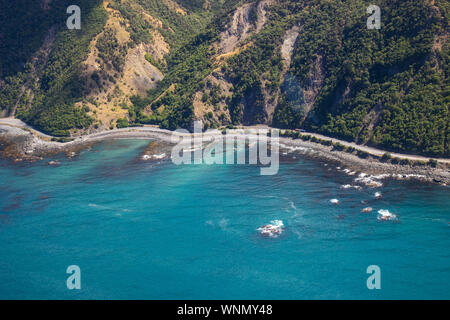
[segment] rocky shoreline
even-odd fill
[[[355,180],[374,187],[378,186],[380,180],[390,178],[400,180],[406,180],[415,179],[424,182],[439,184],[445,186],[450,186],[450,172],[447,165],[440,165],[436,168],[426,165],[422,166],[404,165],[381,162],[379,158],[370,156],[366,158],[360,158],[355,154],[351,154],[341,151],[334,150],[332,146],[324,146],[317,143],[293,140],[292,139],[280,138],[281,144],[285,144],[291,148],[307,148],[301,153],[306,157],[334,163],[341,172],[350,176],[355,176]]]
[[[89,147],[98,142],[109,139],[146,139],[158,141],[157,145],[150,143],[141,158],[143,160],[160,160],[170,158],[170,146],[174,135],[182,136],[183,134],[152,127],[134,128],[121,129],[93,134],[76,138],[72,141],[64,143],[53,141],[32,130],[0,124],[0,157],[8,159],[14,162],[30,162],[42,160],[63,152],[69,157],[73,157],[82,150]],[[396,164],[380,161],[379,156],[369,154],[362,158],[358,154],[341,151],[332,146],[304,140],[285,137],[280,137],[280,155],[291,155],[295,154],[304,157],[336,163],[343,172],[350,175],[355,175],[355,178],[366,184],[376,186],[378,179],[391,178],[403,180],[412,179],[444,185],[450,185],[450,171],[447,163],[440,163],[435,167],[428,165]],[[222,132],[205,133],[205,137],[212,138]],[[239,130],[240,134],[245,135],[245,130]]]

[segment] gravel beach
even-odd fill
[[[279,137],[280,155],[299,154],[299,156],[334,162],[340,165],[343,172],[350,175],[355,175],[355,179],[370,186],[376,186],[379,180],[384,178],[405,179],[415,179],[426,182],[437,183],[443,185],[450,185],[450,174],[449,167],[450,159],[439,159],[436,168],[429,165],[396,164],[380,161],[380,155],[383,151],[371,148],[375,152],[368,152],[367,148],[363,149],[365,157],[358,156],[357,152],[351,153],[337,150],[331,145],[326,145],[314,142],[284,137]],[[167,145],[174,143],[173,139],[192,135],[151,127],[142,127],[118,129],[104,132],[95,133],[75,138],[71,141],[63,143],[54,141],[48,136],[27,127],[21,127],[19,123],[4,123],[0,122],[0,155],[15,162],[42,160],[56,154],[63,152],[70,157],[76,154],[81,150],[103,140],[112,139],[146,139],[158,141],[166,145],[166,154],[168,149]],[[249,127],[231,131],[242,138],[248,137],[249,130],[259,127]],[[203,134],[204,140],[209,140],[222,135],[222,131],[214,130]],[[159,158],[160,148],[150,148],[143,157],[152,158],[153,149],[155,158]],[[403,155],[408,158],[421,160],[428,159],[420,156]]]

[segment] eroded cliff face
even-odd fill
[[[234,10],[220,35],[220,41],[212,44],[211,49],[217,52],[214,58],[215,70],[205,78],[205,89],[196,93],[194,99],[194,112],[196,119],[201,120],[207,127],[231,124],[233,120],[228,107],[233,95],[233,83],[226,74],[225,69],[227,65],[227,60],[236,56],[253,46],[252,37],[258,34],[265,26],[268,20],[270,8],[276,1],[274,0],[264,0],[247,3],[240,6]],[[276,102],[270,95],[269,91],[265,87],[264,75],[261,75],[261,88],[258,90],[242,98],[238,107],[242,113],[242,124],[270,123],[273,112],[275,108]],[[213,99],[206,100],[204,96],[210,96],[213,95]]]
[[[288,80],[292,77],[288,72],[291,66],[292,57],[296,42],[302,27],[295,25],[286,32],[283,37],[283,42],[280,51],[282,59],[283,66],[282,71],[280,77],[280,82],[283,85],[275,90],[277,91],[271,93],[266,90],[264,91],[265,95],[266,106],[267,114],[267,123],[272,125],[273,121],[273,117],[275,110],[278,105],[281,91],[288,85]]]
[[[254,27],[252,20],[251,14],[255,8],[255,4],[245,4],[237,9],[234,13],[231,20],[229,26],[222,32],[220,36],[221,40],[219,46],[219,52],[222,54],[227,54],[236,50],[239,44],[250,36]]]
[[[207,77],[207,82],[212,82],[218,87],[218,91],[222,98],[214,106],[206,104],[200,98],[205,94],[210,95],[211,90],[198,91],[194,99],[195,117],[208,125],[227,124],[234,121],[227,107],[233,96],[233,84],[224,71],[228,64],[229,59],[238,56],[248,50],[252,50],[255,46],[254,39],[264,28],[269,20],[272,7],[279,2],[272,0],[265,0],[245,4],[237,8],[230,16],[230,21],[220,35],[220,41],[212,46],[217,52],[215,59],[216,67],[213,73]],[[301,104],[302,120],[306,119],[316,100],[324,84],[325,74],[322,55],[318,54],[315,61],[311,64],[307,79],[303,86],[299,86],[298,82],[289,71],[291,67],[292,58],[302,26],[296,24],[288,29],[282,34],[280,44],[275,48],[276,54],[280,56],[282,67],[275,81],[280,84],[273,86],[274,79],[269,79],[267,72],[258,75],[259,84],[245,94],[236,105],[242,123],[246,125],[261,124],[272,125],[274,113],[280,101],[280,96],[284,91],[295,90],[299,91],[300,98],[294,103]],[[291,81],[295,81],[294,87]]]

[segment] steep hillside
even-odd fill
[[[166,57],[171,51],[181,47],[207,24],[213,15],[205,9],[197,10],[196,1],[188,2],[190,9],[185,9],[173,0],[131,0],[127,1],[109,0],[53,1],[49,0],[31,1],[27,4],[16,2],[6,3],[2,1],[0,38],[5,40],[0,52],[0,103],[2,116],[14,115],[43,131],[58,136],[80,134],[88,130],[107,129],[133,120],[128,109],[131,96],[144,96],[162,79],[167,70]],[[74,3],[81,8],[82,30],[68,30],[66,26],[66,8]],[[26,24],[20,24],[24,16]]]
[[[21,5],[10,3],[0,13],[3,22],[0,28],[0,38],[5,45],[0,48],[0,104],[3,115],[13,114],[44,131],[56,135],[80,134],[88,131],[142,124],[157,124],[165,128],[190,128],[194,119],[202,119],[206,128],[243,124],[247,125],[263,123],[281,128],[302,128],[362,144],[377,146],[390,150],[450,157],[449,72],[449,3],[444,0],[381,0],[377,3],[383,13],[381,30],[369,30],[366,25],[370,1],[356,0],[343,1],[313,0],[298,1],[278,0],[135,0],[75,1],[83,10],[83,28],[77,31],[65,29],[65,9],[70,1],[29,1],[28,11]],[[24,24],[17,23],[23,17],[29,17]]]

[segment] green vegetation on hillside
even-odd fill
[[[263,123],[266,115],[264,109],[265,103],[263,93],[263,79],[270,94],[280,86],[280,78],[282,67],[282,63],[280,53],[277,49],[281,44],[282,38],[284,31],[279,24],[271,24],[255,36],[252,40],[254,44],[244,51],[236,56],[229,59],[227,71],[227,75],[232,82],[235,89],[233,95],[230,105],[231,116],[233,123],[244,123],[248,124],[257,123]]]
[[[166,0],[110,0],[110,7],[116,9],[128,23],[123,24],[130,34],[130,43],[120,46],[114,32],[104,27],[108,16],[100,0],[55,1],[46,12],[38,1],[26,0],[26,5],[11,1],[0,13],[2,21],[0,28],[0,106],[3,113],[11,113],[43,131],[57,136],[67,136],[72,129],[86,129],[94,122],[84,109],[75,107],[75,103],[86,99],[86,80],[82,75],[82,62],[86,59],[92,39],[103,31],[97,42],[98,55],[107,67],[122,73],[128,47],[152,43],[152,32],[158,29],[170,47],[170,54],[159,60],[148,54],[144,57],[164,73],[164,79],[144,96],[130,96],[131,104],[122,106],[128,110],[128,118],[116,122],[118,126],[157,124],[169,129],[190,128],[194,119],[194,96],[199,92],[203,102],[212,108],[204,112],[204,119],[214,119],[214,123],[230,124],[219,105],[225,103],[233,125],[264,123],[287,129],[302,128],[359,143],[382,147],[388,150],[417,153],[433,156],[450,156],[449,71],[450,51],[448,41],[450,4],[444,0],[380,0],[382,25],[380,30],[369,30],[366,25],[368,15],[365,10],[372,2],[364,0],[310,0],[300,1],[278,0],[269,7],[264,28],[239,44],[239,49],[219,64],[216,60],[220,35],[226,28],[236,8],[246,3],[254,2],[248,23],[254,25],[259,16],[255,6],[261,1],[239,0]],[[290,66],[284,67],[281,51],[286,32],[295,26],[300,30],[292,54]],[[69,30],[65,27],[66,9],[69,4],[77,4],[83,9],[82,30]],[[230,83],[230,97],[224,98],[220,87],[207,82],[213,76]],[[51,42],[51,51],[35,56],[45,39]],[[161,25],[155,23],[149,16],[161,21]]]
[[[424,1],[405,0],[401,1],[382,1],[379,5],[382,9],[382,30],[367,30],[365,12],[368,1],[318,1],[317,9],[301,16],[302,29],[294,54],[291,71],[302,88],[308,87],[310,67],[315,63],[318,55],[322,56],[325,82],[311,112],[305,122],[290,108],[279,108],[275,117],[283,119],[284,127],[302,127],[351,141],[366,142],[373,145],[378,145],[388,149],[433,155],[449,155],[448,139],[449,135],[448,124],[450,120],[449,111],[448,42],[440,52],[432,50],[434,38],[440,32],[448,32],[448,19]]]
[[[202,14],[203,20],[197,15],[196,21],[203,21],[199,32],[193,37],[197,24],[192,22],[190,18],[182,23],[183,16],[177,14],[177,19],[173,18],[173,12],[164,16],[155,9],[163,5],[158,1],[145,1],[151,11],[159,18],[169,24],[173,30],[181,28],[178,38],[169,37],[175,46],[184,43],[180,48],[167,57],[167,73],[164,78],[155,89],[150,91],[148,96],[144,99],[137,96],[132,98],[133,105],[130,109],[132,114],[136,115],[134,123],[143,124],[158,124],[165,128],[173,130],[179,128],[191,128],[194,119],[193,100],[194,94],[203,87],[203,79],[213,71],[212,59],[216,52],[211,49],[211,44],[219,39],[219,35],[225,21],[226,15],[219,16],[215,19],[206,19],[207,13]],[[228,12],[239,3],[239,0],[232,0],[223,5],[217,14]],[[143,109],[151,104],[155,114],[148,116],[144,114]],[[156,110],[162,105],[167,106],[162,116]],[[167,92],[169,87],[174,84],[176,89],[172,92]],[[211,22],[205,26],[207,21]],[[199,6],[192,6],[193,9]],[[191,33],[189,35],[183,32]]]
[[[58,136],[68,136],[71,129],[88,127],[92,123],[92,119],[82,110],[75,107],[74,103],[83,99],[83,91],[84,85],[81,76],[81,64],[87,57],[89,50],[89,43],[102,29],[106,21],[106,13],[101,5],[101,1],[82,0],[75,2],[85,13],[81,30],[68,30],[66,26],[66,8],[75,1],[62,1],[52,4],[51,10],[44,14],[40,6],[31,6],[37,17],[45,16],[47,20],[47,26],[53,26],[55,35],[50,37],[55,38],[45,66],[39,65],[43,70],[37,69],[33,71],[29,65],[11,79],[7,79],[7,85],[0,98],[0,105],[10,111],[17,102],[17,111],[16,116],[40,130]],[[29,30],[29,34],[21,39],[22,42],[42,40],[43,36],[43,30],[48,33],[50,29],[40,26],[44,29],[36,30]],[[19,86],[25,82],[32,91],[29,95],[27,89],[20,99],[11,99],[11,97],[18,98],[25,87]],[[40,81],[35,83],[36,76]],[[7,19],[8,24],[13,22]],[[36,46],[32,49],[37,50]]]

